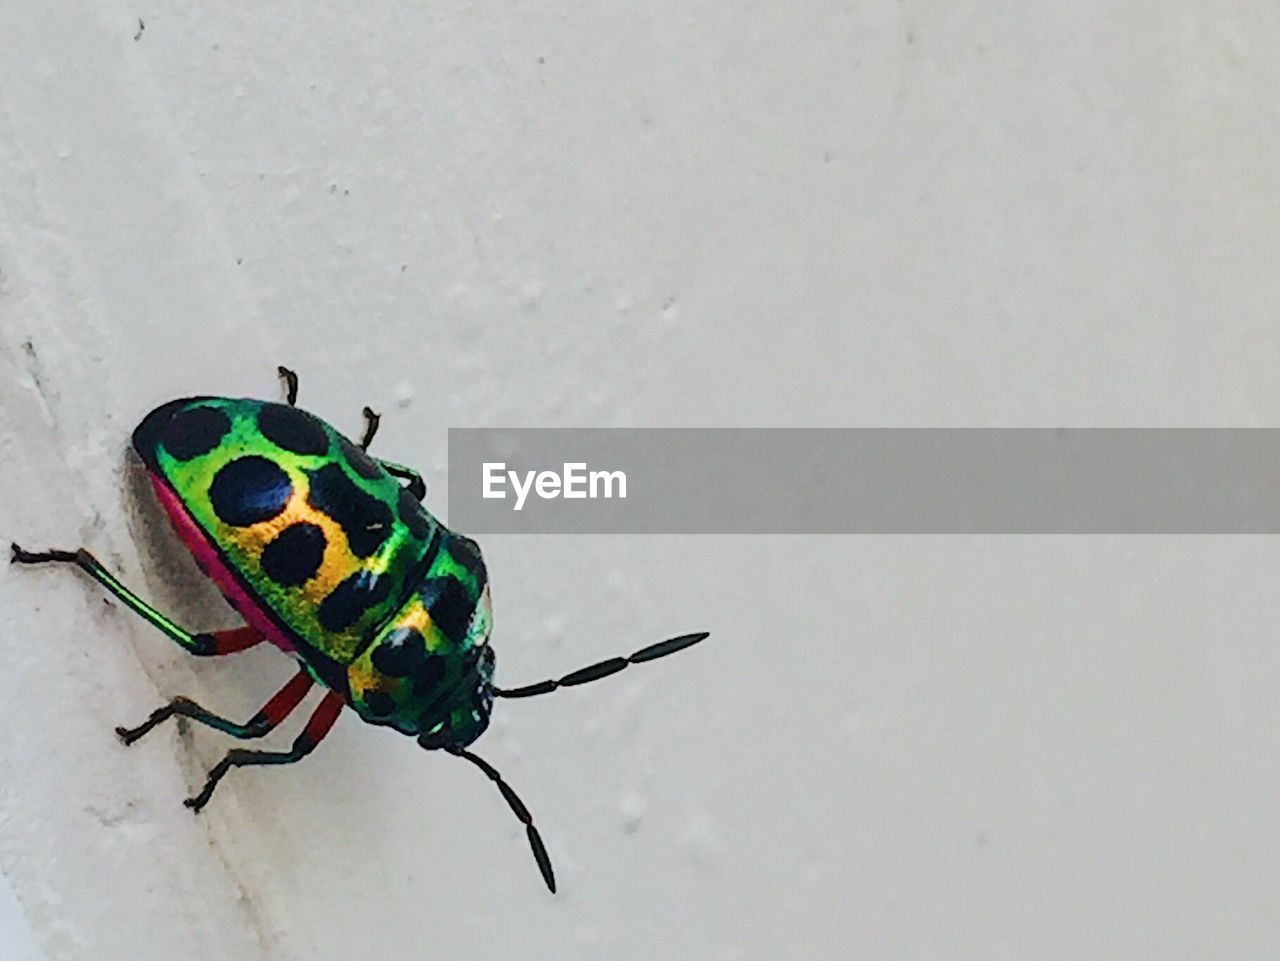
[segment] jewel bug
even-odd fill
[[[706,639],[708,632],[686,634],[538,683],[512,688],[495,687],[489,578],[477,543],[445,527],[424,508],[426,486],[417,471],[367,453],[381,418],[366,406],[364,437],[355,444],[324,421],[296,407],[298,377],[281,366],[286,403],[204,396],[173,400],[148,413],[132,434],[132,445],[146,467],[156,497],[199,566],[246,623],[237,629],[193,633],[179,626],[123,585],[87,549],[32,552],[12,544],[12,561],[19,564],[72,563],[193,656],[225,656],[267,641],[295,658],[300,669],[250,720],[239,724],[177,696],[136,726],[115,729],[123,744],[130,745],[171,717],[184,717],[243,740],[264,737],[296,709],[315,683],[327,691],[289,751],[229,750],[186,805],[198,813],[233,766],[294,764],[313,751],[347,706],[365,721],[416,737],[420,746],[465,759],[493,781],[524,829],[547,888],[556,891],[551,861],[528,808],[494,767],[467,749],[487,728],[494,699],[538,696],[607,677],[629,666],[667,656]]]

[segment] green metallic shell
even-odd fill
[[[487,642],[491,621],[486,572],[476,544],[447,530],[375,460],[321,419],[289,406],[248,399],[206,397],[174,401],[154,411],[135,432],[134,444],[156,478],[169,488],[239,582],[280,628],[294,651],[317,680],[340,692],[365,719],[410,733],[479,724],[482,731],[491,698],[492,655],[475,656]],[[468,690],[486,671],[481,691]]]

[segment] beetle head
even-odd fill
[[[492,680],[494,671],[495,655],[492,647],[486,644],[473,650],[468,657],[467,664],[457,684],[451,688],[431,715],[440,719],[418,736],[418,744],[428,750],[453,747],[465,747],[475,741],[488,727],[494,695]]]

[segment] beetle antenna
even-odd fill
[[[534,825],[532,816],[517,794],[495,769],[483,759],[457,745],[444,748],[449,753],[468,761],[480,769],[490,780],[494,782],[518,819],[524,824],[532,851],[542,876],[550,891],[555,894],[556,884],[550,859],[539,833]]]
[[[631,665],[653,660],[681,651],[709,637],[709,632],[699,632],[669,639],[646,647],[627,657],[614,657],[572,672],[558,679],[551,679],[513,689],[494,688],[494,696],[506,698],[525,698],[550,693],[562,687],[574,686],[598,680],[618,672]]]

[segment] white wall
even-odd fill
[[[233,623],[159,522],[125,455],[129,429],[157,401],[194,392],[273,396],[277,362],[302,372],[302,404],[354,431],[364,402],[386,411],[378,450],[425,469],[443,515],[448,425],[1274,425],[1280,396],[1277,10],[1261,0],[1016,3],[926,0],[657,3],[217,3],[9,0],[0,13],[0,535],[35,546],[88,544],[148,596],[195,627]],[[516,823],[478,773],[349,717],[304,765],[232,774],[200,819],[179,804],[227,745],[216,733],[170,728],[126,752],[110,732],[179,692],[247,717],[290,670],[270,651],[196,663],[68,571],[0,570],[0,862],[47,959],[581,959],[1243,959],[1271,957],[1280,935],[1280,704],[1274,592],[1280,546],[1266,538],[634,538],[488,538],[502,680],[529,681],[684,630],[713,629],[707,646],[596,688],[505,706],[481,745],[533,807],[559,867],[562,894],[543,891]]]

